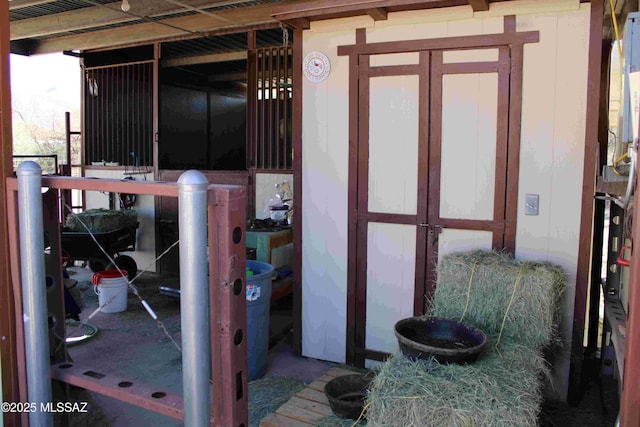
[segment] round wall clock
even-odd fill
[[[330,62],[328,57],[324,54],[320,52],[311,52],[304,57],[303,66],[303,71],[307,79],[314,82],[320,82],[326,79],[330,72]]]

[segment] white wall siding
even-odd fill
[[[347,227],[348,163],[348,76],[349,58],[342,56],[338,58],[335,46],[355,43],[355,35],[353,30],[322,33],[308,31],[304,33],[304,55],[312,51],[323,51],[331,60],[331,73],[327,80],[316,84],[303,78],[303,134],[302,171],[304,214],[296,216],[296,224],[301,219],[303,237],[302,248],[302,353],[306,356],[343,363],[346,353]]]
[[[567,339],[564,356],[554,367],[557,394],[562,398],[568,382],[568,369],[574,305],[582,190],[587,92],[587,80],[590,10],[589,4],[581,4],[579,10],[552,15],[517,17],[517,31],[540,30],[540,43],[525,45],[524,67],[519,199],[516,256],[522,259],[547,260],[562,266],[567,274],[569,286],[564,296],[564,323],[561,331]],[[539,216],[524,216],[524,197],[529,194],[540,194]]]

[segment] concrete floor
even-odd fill
[[[69,348],[69,353],[75,363],[91,366],[93,370],[118,376],[155,387],[160,391],[182,394],[181,353],[151,318],[133,295],[129,294],[127,311],[119,313],[98,313],[89,323],[99,328],[99,334],[89,341]],[[180,300],[158,293],[159,286],[178,287],[177,277],[166,277],[146,272],[136,283],[142,296],[151,306],[175,341],[180,345]],[[147,426],[170,427],[183,425],[180,421],[95,393],[89,393],[96,407],[110,422],[100,424],[119,427],[130,426]],[[309,382],[319,377],[331,366],[327,363],[295,356],[291,346],[289,334],[269,351],[267,376],[286,376]],[[70,277],[78,281],[78,287],[82,293],[85,305],[80,316],[82,320],[97,308],[98,300],[89,281],[92,274],[88,269],[73,267],[70,272]],[[290,305],[286,301],[272,306],[271,335],[283,336],[282,332],[291,326]]]
[[[99,313],[89,322],[99,328],[99,334],[90,341],[69,348],[69,352],[75,363],[87,365],[96,371],[115,375],[156,387],[160,390],[182,395],[181,353],[160,329],[134,297],[129,294],[127,311],[111,314]],[[614,382],[592,378],[585,381],[585,394],[577,406],[570,406],[565,403],[544,401],[540,419],[540,427],[595,426],[609,427],[614,425],[617,412],[617,395]],[[97,421],[82,419],[73,425],[99,427],[151,426],[164,427],[181,426],[182,422],[94,393],[83,394],[93,405]],[[322,375],[333,364],[295,356],[290,341],[290,333],[269,351],[267,376],[290,377],[309,383]],[[178,278],[147,273],[137,281],[141,296],[149,303],[174,339],[180,344],[180,327],[179,300],[160,294],[158,290],[160,286],[178,287]],[[89,282],[92,274],[88,269],[73,268],[71,277],[79,282],[85,305],[80,318],[88,316],[97,307],[98,301]],[[280,335],[291,326],[290,304],[285,299],[282,304],[271,305],[271,336]]]

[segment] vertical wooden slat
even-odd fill
[[[104,72],[97,70],[95,73],[97,92],[98,96],[95,96],[94,104],[96,108],[95,118],[96,120],[96,133],[95,135],[97,139],[96,144],[97,148],[93,159],[100,160],[104,158],[104,136],[105,130],[103,120],[100,120],[100,113],[104,111],[104,105],[103,105],[105,85],[104,76]]]
[[[245,207],[246,194],[243,188],[223,189],[219,188],[215,190],[215,198],[209,193],[208,222],[209,246],[212,250],[209,259],[209,276],[211,315],[211,348],[213,383],[213,426],[248,426],[247,344],[246,339],[236,341],[237,335],[246,337],[245,264]]]
[[[105,103],[106,95],[106,73],[103,71],[99,71],[95,74],[100,77],[100,81],[97,92],[98,94],[96,101],[98,107],[96,113],[96,119],[99,130],[98,136],[99,138],[99,156],[96,160],[102,160],[105,156],[105,146],[106,124],[103,119],[106,115],[106,107]]]
[[[144,131],[142,126],[140,126],[141,120],[144,116],[142,112],[144,106],[142,88],[143,90],[142,82],[144,79],[144,67],[139,64],[135,64],[133,67],[135,71],[134,86],[134,96],[133,100],[134,104],[133,115],[134,123],[139,124],[135,126],[136,132],[136,136],[134,141],[139,141],[144,135]]]
[[[284,95],[283,113],[284,121],[284,139],[283,143],[284,151],[283,155],[284,157],[284,169],[289,169],[292,167],[289,153],[290,153],[290,144],[291,146],[289,131],[290,118],[289,105],[290,101],[289,94],[290,93],[289,88],[290,71],[289,66],[289,55],[290,49],[287,45],[283,50],[283,57],[284,79],[283,77],[284,89],[283,91]]]
[[[584,165],[582,181],[581,218],[578,249],[578,253],[573,330],[572,362],[570,373],[570,400],[578,394],[579,381],[582,363],[584,330],[586,318],[586,303],[589,284],[592,241],[592,233],[593,221],[596,167],[596,154],[598,150],[598,126],[602,48],[602,28],[604,4],[602,0],[593,0],[591,4],[589,50],[587,84],[588,91],[587,96]],[[636,395],[631,399],[636,399],[640,391],[637,387],[632,385],[630,388],[623,387],[621,401],[621,417],[624,425],[640,425],[640,410],[636,406],[636,414],[631,416],[635,422],[629,420],[630,396],[624,394],[630,389],[636,387]],[[632,280],[636,276],[632,267]],[[629,365],[628,360],[625,364],[625,369]],[[626,416],[628,424],[624,423]],[[632,281],[630,289],[634,287]],[[629,319],[627,325],[629,333]]]
[[[508,120],[509,108],[509,88],[510,62],[509,49],[507,46],[499,48],[498,90],[497,99],[498,103],[497,108],[496,149],[495,182],[494,196],[493,219],[494,223],[505,223],[505,215],[507,168],[508,136],[509,124]],[[501,250],[504,246],[504,225],[500,232],[496,231],[493,232],[492,248],[495,250]]]
[[[442,71],[443,57],[442,51],[433,51],[431,57],[430,110],[431,114],[429,152],[429,188],[428,223],[432,225],[440,223],[440,206],[441,166],[442,122],[442,87],[443,75]],[[435,290],[436,278],[435,268],[438,257],[438,244],[437,239],[433,239],[431,234],[439,232],[431,226],[427,238],[427,250],[425,295],[428,300]]]
[[[140,165],[147,165],[151,162],[148,160],[153,158],[153,153],[148,151],[153,149],[154,143],[153,131],[154,129],[154,111],[155,87],[154,83],[156,62],[147,65],[149,78],[147,80],[147,94],[145,98],[147,103],[147,110],[145,124],[146,135],[139,145],[139,150],[142,154],[140,158]]]
[[[266,59],[267,51],[263,49],[261,58],[260,69],[261,96],[260,123],[259,129],[260,129],[259,147],[260,145],[259,154],[259,161],[258,168],[266,168],[265,156],[266,158],[265,145],[268,138],[266,132],[266,125],[267,117],[266,113],[267,109],[267,79],[268,81],[267,72],[267,57]]]
[[[80,145],[80,150],[79,157],[76,162],[71,164],[80,164],[80,171],[79,176],[84,176],[85,174],[84,170],[85,158],[85,144],[86,124],[87,120],[86,113],[86,81],[85,77],[86,73],[84,65],[84,61],[80,58],[79,65],[80,63],[79,75],[81,84],[80,87],[80,131],[78,132],[76,142],[79,141]],[[80,205],[84,208],[84,192],[77,192],[80,196]],[[71,175],[74,175],[72,167],[71,169]]]
[[[356,364],[358,318],[358,266],[357,262],[358,254],[358,156],[359,149],[358,118],[359,89],[358,85],[359,79],[359,59],[357,55],[352,55],[349,59],[349,149],[348,162],[349,166],[348,183],[348,235],[347,288],[347,299],[346,320],[347,324],[346,339],[346,363],[351,364]],[[366,44],[366,29],[356,29],[356,44]]]
[[[274,116],[273,111],[274,102],[273,95],[274,49],[269,49],[268,62],[268,80],[267,84],[268,92],[268,102],[267,127],[268,142],[267,149],[266,168],[271,169],[273,162],[273,145],[274,141],[273,128],[273,120]]]
[[[7,221],[3,221],[0,227],[0,256],[2,260],[0,264],[0,336],[0,350],[3,400],[7,402],[20,402],[18,383],[16,349],[17,344],[15,330],[16,324],[14,304],[14,295],[12,290],[11,269],[9,258],[10,250]],[[0,129],[1,163],[3,183],[0,193],[0,208],[6,216],[8,210],[6,189],[6,178],[13,176],[11,125],[11,108],[9,62],[10,47],[9,36],[9,2],[0,2]],[[3,413],[5,425],[19,425],[19,413]]]
[[[302,104],[303,91],[302,86],[302,67],[292,67],[292,83],[296,89],[293,93],[292,108],[292,141],[294,153],[292,160],[294,187],[294,198],[297,212],[302,212],[303,207],[302,188]],[[302,330],[302,233],[303,227],[299,224],[293,228],[294,238],[294,256],[293,311],[293,344],[296,354],[301,354]],[[292,53],[294,64],[302,64],[302,30],[295,30]],[[297,216],[302,219],[302,214]]]
[[[516,248],[516,230],[518,199],[520,147],[522,100],[523,49],[523,44],[512,44],[511,49],[510,103],[509,110],[509,126],[507,183],[506,188],[505,235],[504,250],[513,254]],[[504,33],[516,32],[516,16],[505,16],[504,21]]]
[[[427,50],[419,53],[420,57],[419,91],[418,98],[418,185],[417,204],[415,285],[414,290],[414,315],[418,316],[424,314],[426,302],[425,297],[427,291],[426,284],[426,273],[427,247],[427,228],[418,224],[428,222],[428,183],[429,161],[429,108],[430,102],[429,98],[430,74],[429,66],[430,54]]]
[[[281,102],[280,98],[281,78],[281,62],[280,60],[282,52],[282,48],[275,49],[276,57],[276,65],[275,88],[276,96],[275,103],[276,107],[275,116],[275,142],[276,140],[275,149],[275,163],[272,167],[272,169],[277,169],[281,168],[280,159],[281,138],[280,133],[280,116]]]
[[[247,82],[248,86],[247,91],[247,108],[246,112],[247,116],[247,146],[246,163],[248,169],[255,169],[255,159],[257,125],[256,118],[258,86],[257,83],[257,63],[256,34],[255,29],[247,32],[247,44],[248,48],[247,65]]]
[[[358,96],[358,129],[357,193],[357,209],[358,213],[357,232],[356,287],[356,323],[355,327],[356,355],[355,362],[357,366],[363,367],[365,362],[366,336],[367,280],[368,236],[368,221],[365,216],[368,211],[369,165],[370,97],[370,80],[368,75],[370,55],[359,55],[358,62],[359,77],[357,86],[359,91]]]
[[[105,100],[106,110],[106,128],[107,130],[105,142],[106,146],[106,154],[103,160],[109,161],[113,160],[115,150],[112,143],[114,135],[114,119],[113,98],[114,86],[113,79],[114,81],[113,75],[114,71],[113,68],[108,68],[106,74],[107,78],[106,83],[106,91],[107,95]]]

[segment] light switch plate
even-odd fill
[[[539,215],[539,194],[525,194],[525,215]]]

